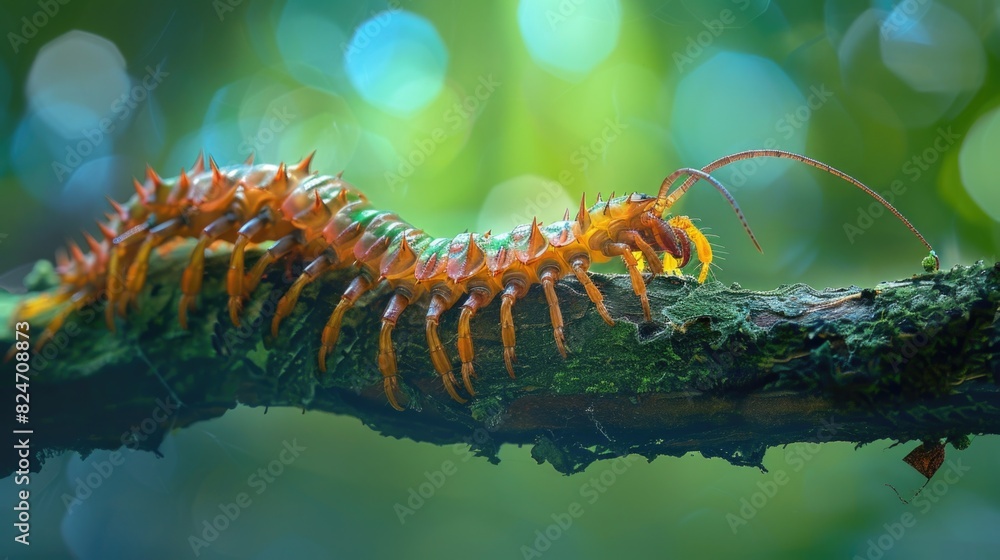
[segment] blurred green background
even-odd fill
[[[421,1],[355,2],[222,0],[150,5],[123,1],[43,0],[0,5],[6,43],[0,50],[0,286],[15,292],[32,261],[47,257],[107,209],[104,197],[127,198],[147,161],[165,176],[175,175],[204,149],[222,164],[237,164],[253,152],[259,161],[294,161],[315,149],[318,170],[344,174],[377,204],[440,236],[558,219],[585,194],[636,191],[654,194],[668,172],[748,148],[776,147],[799,152],[841,168],[887,196],[935,246],[944,266],[996,258],[999,239],[1000,55],[1000,1],[842,0],[811,2],[744,0],[531,0],[470,3]],[[992,477],[999,448],[995,437],[980,438],[958,456],[970,470],[955,482],[926,489],[927,507],[901,504],[883,482],[910,494],[924,479],[900,461],[912,446],[792,446],[767,453],[768,474],[697,456],[634,462],[619,474],[600,463],[571,478],[534,464],[526,449],[504,448],[498,467],[454,449],[381,438],[354,420],[298,411],[241,409],[169,437],[161,458],[129,453],[85,500],[67,507],[64,499],[108,460],[108,454],[54,458],[36,478],[31,555],[40,558],[184,558],[196,555],[188,540],[242,491],[254,500],[197,558],[532,558],[538,536],[576,501],[584,511],[540,553],[543,558],[656,557],[922,557],[997,549],[1000,491]],[[924,250],[905,228],[854,187],[802,164],[765,160],[721,169],[715,174],[736,195],[766,252],[758,255],[720,195],[699,184],[673,210],[699,219],[720,252],[715,279],[761,290],[798,281],[818,286],[868,285],[917,273]],[[448,460],[458,465],[438,490],[401,523],[396,509]],[[284,441],[306,447],[258,496],[247,477],[278,459]],[[762,507],[739,513],[781,470],[789,479]],[[613,482],[604,493],[591,493],[602,473]],[[900,533],[893,528],[907,512],[917,521]],[[27,557],[7,538],[0,553]],[[0,494],[13,497],[14,484],[0,480]]]

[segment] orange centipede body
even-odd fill
[[[621,258],[648,321],[651,315],[642,265],[653,275],[676,274],[694,258],[699,262],[698,282],[707,281],[713,247],[687,216],[665,217],[672,205],[700,178],[714,186],[729,202],[756,247],[761,249],[733,196],[709,173],[733,162],[759,157],[792,159],[822,169],[862,189],[885,205],[930,249],[930,245],[894,207],[856,179],[815,159],[779,150],[750,150],[721,158],[700,169],[680,168],[664,180],[656,196],[637,193],[600,200],[588,207],[585,196],[575,217],[542,225],[537,219],[505,233],[464,233],[452,238],[434,238],[392,213],[374,208],[362,192],[339,176],[321,175],[310,170],[311,155],[293,166],[252,163],[220,168],[210,157],[208,169],[201,155],[191,170],[166,180],[147,167],[145,181],[135,181],[136,194],[123,204],[108,199],[114,211],[98,224],[103,239],[83,233],[89,253],[70,241],[69,253],[57,252],[58,288],[23,302],[14,315],[15,322],[56,313],[34,346],[36,352],[57,332],[72,313],[106,295],[106,325],[115,330],[115,315],[125,316],[137,304],[154,248],[181,238],[197,240],[182,276],[178,320],[184,328],[202,285],[205,249],[219,241],[233,245],[226,282],[229,318],[238,327],[244,302],[269,268],[280,262],[305,264],[304,270],[277,304],[270,330],[277,336],[282,320],[292,312],[303,288],[329,270],[349,268],[357,272],[333,310],[320,336],[319,367],[325,372],[327,356],[336,346],[343,317],[364,293],[387,284],[392,294],[382,316],[377,360],[388,402],[399,411],[397,357],[391,339],[396,322],[408,306],[422,299],[427,302],[425,331],[430,359],[448,394],[457,402],[466,402],[459,389],[474,397],[474,345],[469,324],[478,311],[499,299],[504,362],[510,377],[515,377],[516,339],[513,305],[537,283],[545,293],[557,352],[567,355],[562,316],[554,285],[570,275],[578,280],[604,321],[613,324],[602,295],[588,275],[592,264]],[[457,349],[460,363],[461,387],[453,372],[453,362],[438,333],[441,316],[459,306]],[[243,261],[247,246],[264,242],[272,243],[248,272]],[[687,179],[671,192],[680,177]]]

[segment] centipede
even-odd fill
[[[683,167],[667,175],[655,196],[639,193],[600,198],[588,206],[585,194],[574,219],[568,209],[561,221],[523,223],[506,233],[463,233],[453,237],[433,237],[390,211],[377,209],[360,190],[338,175],[326,175],[310,170],[314,152],[294,165],[247,162],[220,168],[213,158],[199,154],[191,169],[164,180],[147,164],[144,180],[133,179],[135,194],[123,203],[107,198],[112,210],[97,222],[99,238],[83,231],[87,252],[72,240],[55,254],[58,287],[25,300],[13,313],[13,322],[52,317],[32,349],[37,353],[76,311],[103,299],[105,323],[115,333],[117,320],[137,308],[154,250],[165,244],[187,240],[195,242],[181,277],[177,315],[180,326],[186,329],[203,283],[206,250],[220,243],[232,247],[226,282],[229,321],[239,327],[244,306],[268,269],[281,263],[297,263],[303,270],[279,300],[269,329],[277,337],[282,321],[292,313],[304,288],[331,270],[350,269],[353,276],[322,329],[317,359],[320,372],[327,370],[327,358],[337,345],[343,318],[366,292],[387,287],[391,294],[382,314],[376,359],[388,403],[399,411],[399,372],[392,337],[397,321],[406,308],[424,299],[426,306],[425,335],[431,363],[449,397],[460,404],[475,396],[475,351],[470,325],[476,314],[499,298],[500,328],[505,368],[513,379],[516,375],[514,304],[539,284],[547,302],[556,350],[564,359],[568,354],[556,284],[570,276],[580,283],[604,323],[615,324],[591,275],[591,265],[621,259],[647,322],[652,318],[645,284],[657,275],[678,275],[696,257],[699,284],[707,281],[713,259],[712,244],[689,216],[669,214],[672,206],[699,180],[713,186],[729,204],[757,251],[763,251],[735,198],[711,173],[724,166],[752,158],[781,158],[797,161],[829,173],[867,193],[893,214],[932,252],[935,270],[941,265],[926,238],[888,201],[852,176],[812,158],[783,150],[759,149],[730,154],[699,168]],[[438,331],[443,314],[458,306],[457,349],[461,386],[454,372],[454,363]],[[248,271],[245,262],[248,247],[268,246]]]

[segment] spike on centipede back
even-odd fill
[[[318,366],[325,372],[327,356],[336,347],[344,317],[366,292],[385,286],[392,292],[387,304],[380,317],[379,350],[375,357],[389,404],[400,411],[398,361],[392,338],[399,317],[415,302],[425,309],[425,342],[434,368],[449,396],[461,404],[474,395],[475,347],[470,325],[478,311],[498,301],[505,368],[512,378],[517,374],[515,303],[539,284],[549,308],[555,350],[564,357],[569,353],[555,284],[570,276],[581,283],[599,316],[609,325],[615,323],[589,273],[591,265],[620,258],[648,322],[652,314],[646,291],[648,276],[678,273],[693,260],[698,260],[697,282],[706,282],[713,259],[712,246],[688,216],[667,216],[672,206],[698,179],[710,183],[732,207],[755,247],[761,248],[735,199],[711,173],[722,166],[751,158],[766,157],[792,159],[831,173],[876,198],[909,228],[929,250],[931,246],[897,210],[861,182],[819,161],[781,150],[752,150],[725,156],[700,169],[680,168],[665,178],[655,196],[635,192],[588,203],[584,195],[575,217],[545,223],[541,216],[508,232],[464,233],[448,238],[435,238],[392,211],[375,208],[361,190],[339,175],[326,175],[311,169],[312,154],[293,165],[247,162],[223,167],[199,154],[192,168],[166,180],[148,166],[143,180],[134,180],[135,195],[123,203],[108,199],[112,212],[97,222],[101,239],[84,232],[86,252],[75,242],[55,254],[60,286],[23,303],[15,314],[14,322],[54,315],[34,347],[37,352],[75,311],[104,298],[106,323],[111,332],[137,306],[155,248],[177,240],[194,240],[194,247],[179,280],[178,322],[186,329],[202,287],[206,249],[219,243],[229,247],[230,265],[226,279],[229,320],[239,327],[245,303],[269,269],[282,263],[302,264],[303,270],[279,300],[270,327],[274,336],[295,308],[303,289],[329,270],[351,269],[353,278],[333,308],[319,338]],[[458,313],[457,350],[461,383],[455,375],[451,349],[446,348],[438,331],[443,314]],[[245,263],[248,246],[270,244],[248,271]],[[940,265],[932,250],[933,267]],[[682,176],[685,181],[670,191]]]

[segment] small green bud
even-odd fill
[[[933,272],[939,269],[939,259],[934,251],[930,251],[929,255],[923,258],[922,263],[923,267],[926,272]]]

